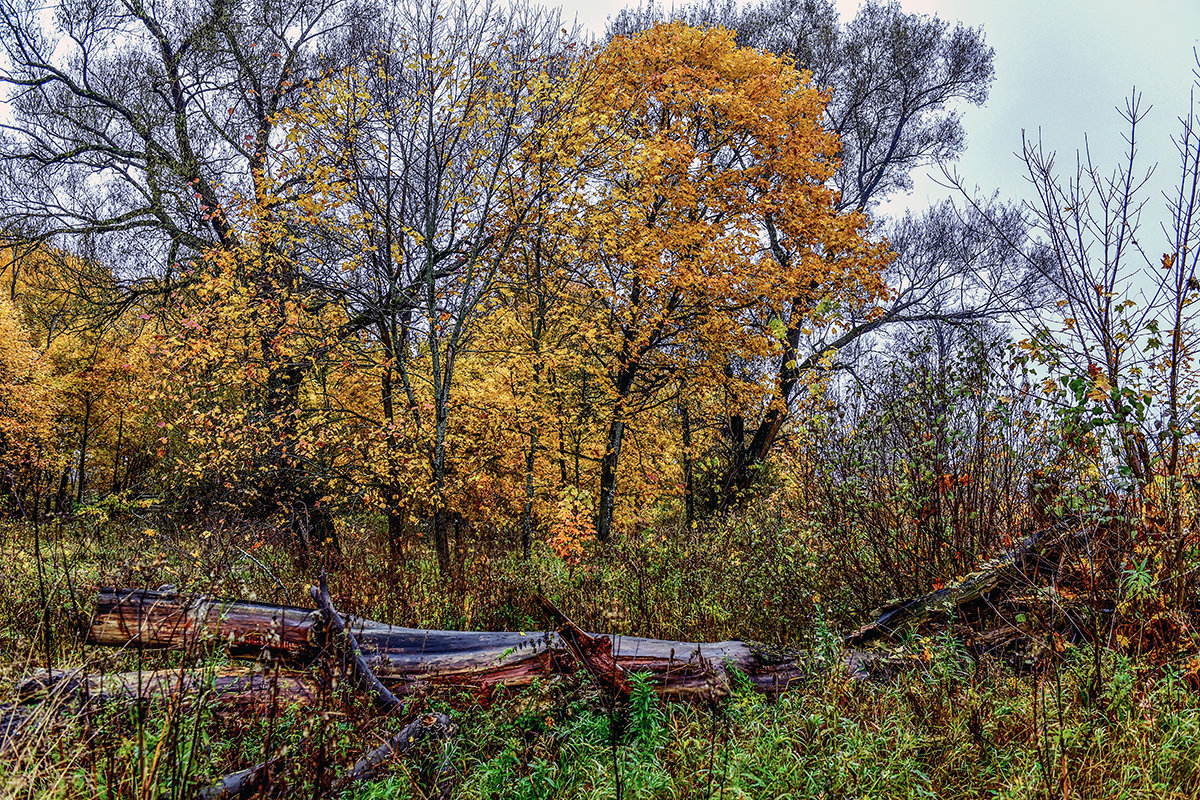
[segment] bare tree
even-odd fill
[[[1022,317],[1028,336],[1022,343],[1027,375],[1041,383],[1042,398],[1051,404],[1058,426],[1059,458],[1090,457],[1114,489],[1141,493],[1149,520],[1164,530],[1163,566],[1180,602],[1189,583],[1181,573],[1185,552],[1194,545],[1196,532],[1184,509],[1194,502],[1195,483],[1186,453],[1197,443],[1200,383],[1192,362],[1198,336],[1194,308],[1200,289],[1197,258],[1200,240],[1200,136],[1193,99],[1175,138],[1179,158],[1174,187],[1164,192],[1165,206],[1157,247],[1145,224],[1156,165],[1139,165],[1138,138],[1148,112],[1135,91],[1120,112],[1127,126],[1123,161],[1110,170],[1095,162],[1088,144],[1064,171],[1042,140],[1025,139],[1021,154],[1032,193],[1024,208],[1029,223],[1023,236],[1002,235],[1006,248],[1042,276],[1053,294],[1041,313]]]
[[[321,71],[320,48],[331,49],[346,26],[345,0],[251,3],[240,0],[199,0],[171,2],[64,0],[48,12],[41,3],[28,0],[0,5],[0,44],[5,56],[0,82],[8,87],[12,118],[3,125],[1,184],[6,195],[5,227],[44,240],[86,236],[104,238],[135,292],[147,278],[171,279],[182,259],[216,244],[231,246],[239,236],[231,202],[236,195],[253,197],[266,177],[276,144],[274,117],[300,97],[303,86]]]
[[[355,84],[365,99],[347,108],[339,129],[313,127],[307,130],[313,153],[344,175],[339,191],[359,223],[332,225],[316,232],[325,239],[327,282],[340,282],[347,307],[372,335],[371,346],[378,346],[382,419],[359,422],[388,431],[390,450],[400,457],[399,429],[413,430],[429,466],[434,543],[443,573],[450,569],[449,530],[452,520],[446,505],[447,481],[453,466],[447,442],[458,359],[471,348],[485,300],[492,292],[500,268],[548,186],[526,174],[535,165],[516,156],[559,109],[533,96],[536,82],[573,62],[575,36],[563,30],[557,14],[529,6],[502,7],[492,1],[412,2],[395,4],[385,15],[380,46],[366,56]],[[388,509],[392,537],[398,537],[413,490],[389,461],[376,482]]]
[[[1075,166],[1064,179],[1057,166],[1055,154],[1040,143],[1026,140],[1022,154],[1034,196],[1027,207],[1035,223],[1029,239],[1022,243],[1026,259],[1041,268],[1057,293],[1065,322],[1055,352],[1055,366],[1095,379],[1097,369],[1109,387],[1118,389],[1136,384],[1139,376],[1161,373],[1165,382],[1154,390],[1157,411],[1135,420],[1122,392],[1109,393],[1103,403],[1115,422],[1123,467],[1137,484],[1143,485],[1157,473],[1177,474],[1185,439],[1195,433],[1189,424],[1190,358],[1196,334],[1191,306],[1200,286],[1196,273],[1200,215],[1200,138],[1193,109],[1182,120],[1175,141],[1180,158],[1177,185],[1165,194],[1166,212],[1161,248],[1151,246],[1142,222],[1154,168],[1139,168],[1137,161],[1137,131],[1147,115],[1135,93],[1121,112],[1128,126],[1125,161],[1109,173],[1094,161],[1089,148],[1077,155]],[[1034,326],[1034,334],[1048,332],[1044,321]]]

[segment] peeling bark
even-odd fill
[[[559,633],[482,632],[427,630],[392,626],[370,620],[354,619],[346,625],[374,676],[399,697],[422,685],[456,687],[475,691],[485,698],[497,687],[520,688],[556,673],[569,673],[582,666],[595,674],[607,670],[614,689],[621,690],[624,674],[645,671],[660,695],[673,699],[706,701],[728,694],[732,671],[743,672],[758,690],[773,695],[808,673],[801,653],[739,641],[699,643],[602,634],[585,634],[571,623],[566,637]],[[320,614],[308,609],[125,589],[100,589],[87,641],[95,645],[200,651],[222,647],[235,657],[256,657],[265,649],[291,667],[307,666],[319,656],[324,640],[324,624]],[[565,617],[554,620],[561,626]]]

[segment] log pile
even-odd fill
[[[658,694],[668,699],[709,702],[727,693],[733,671],[741,672],[762,692],[776,694],[807,675],[803,654],[740,641],[702,643],[587,634],[544,599],[543,604],[559,629],[540,633],[447,631],[406,628],[363,619],[352,619],[345,627],[368,670],[386,690],[401,698],[424,686],[468,689],[484,700],[499,687],[522,689],[537,680],[582,669],[621,694],[629,692],[625,677],[632,672],[647,673]],[[92,645],[201,653],[223,647],[233,657],[258,658],[263,652],[289,669],[306,669],[326,654],[330,638],[325,613],[320,610],[199,597],[145,590],[101,588],[86,642]]]
[[[550,602],[538,599],[557,629],[542,633],[445,631],[405,628],[363,619],[347,620],[335,609],[323,577],[312,593],[316,610],[136,589],[101,588],[87,635],[88,645],[143,651],[174,651],[194,656],[187,663],[210,663],[201,657],[219,650],[233,658],[256,661],[257,671],[230,664],[214,670],[200,667],[94,675],[76,671],[34,674],[18,685],[16,705],[0,708],[0,752],[36,720],[43,722],[61,710],[81,711],[99,705],[170,702],[182,707],[201,702],[218,714],[254,715],[296,704],[315,708],[326,702],[328,691],[314,666],[342,676],[383,715],[406,713],[405,698],[424,688],[449,687],[486,700],[500,687],[519,689],[555,675],[584,672],[600,691],[617,700],[631,693],[630,674],[645,673],[651,686],[664,698],[710,702],[729,693],[734,670],[745,674],[760,692],[779,693],[806,675],[802,654],[741,642],[693,643],[585,633]],[[332,784],[331,795],[378,774],[389,762],[428,737],[449,741],[457,727],[444,713],[418,715],[382,745],[365,754]],[[283,750],[268,759],[228,775],[198,793],[205,800],[249,797],[268,786],[291,754]],[[455,777],[445,747],[436,785],[440,796],[448,798]]]
[[[431,688],[452,689],[486,703],[499,688],[519,689],[552,677],[580,673],[612,700],[630,695],[632,674],[641,673],[659,696],[671,700],[711,703],[730,693],[736,674],[757,691],[774,696],[832,665],[810,654],[743,641],[685,642],[585,632],[550,602],[537,598],[552,626],[543,633],[426,630],[396,626],[361,618],[347,619],[336,611],[323,577],[312,591],[315,609],[140,589],[100,588],[86,639],[91,646],[146,651],[174,651],[196,657],[219,651],[236,660],[255,661],[257,669],[226,663],[218,669],[189,668],[97,675],[75,671],[32,675],[19,685],[16,704],[0,708],[0,750],[16,739],[32,717],[31,709],[72,698],[71,708],[99,703],[194,702],[201,700],[217,713],[246,714],[297,704],[316,708],[328,698],[328,675],[341,676],[382,715],[406,713],[405,699]],[[844,637],[841,668],[858,679],[891,672],[907,663],[889,645],[901,637],[927,634],[959,614],[998,602],[1001,596],[1026,591],[1072,532],[1048,531],[1030,536],[1001,557],[960,580],[926,595],[891,603],[876,611],[873,620]],[[448,716],[427,714],[413,719],[397,736],[363,756],[335,785],[341,787],[377,772],[385,762],[427,736],[450,738],[456,729]],[[284,754],[226,777],[201,793],[210,800],[248,796],[268,781]],[[980,641],[1011,640],[1023,635],[1007,623]],[[438,789],[447,792],[452,778],[444,762]],[[202,658],[189,658],[184,663],[214,663]]]
[[[774,696],[826,666],[805,653],[746,641],[686,642],[584,632],[548,600],[537,598],[553,628],[543,632],[494,632],[431,630],[396,626],[363,618],[345,619],[337,612],[323,580],[311,590],[316,608],[303,608],[157,590],[99,588],[86,640],[89,645],[126,650],[175,651],[196,656],[221,650],[234,659],[272,661],[272,688],[283,701],[309,702],[317,688],[310,668],[334,655],[381,711],[396,709],[403,698],[421,689],[440,687],[462,690],[485,702],[500,687],[520,689],[552,676],[584,671],[603,690],[620,696],[629,692],[628,675],[643,672],[658,695],[671,700],[711,702],[727,694],[736,672],[757,690]],[[994,602],[1001,594],[1023,591],[1074,532],[1054,529],[1032,534],[1003,555],[960,580],[929,594],[890,603],[875,611],[872,620],[843,638],[844,667],[852,676],[865,677],[894,665],[887,643],[942,626],[950,615]],[[193,692],[202,679],[212,702],[235,711],[267,701],[263,675],[230,666],[204,677],[178,671],[87,676],[71,673],[32,677],[22,684],[25,697],[53,691],[71,691],[96,699],[133,699]]]

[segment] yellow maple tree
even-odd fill
[[[868,239],[862,213],[838,213],[829,180],[836,166],[838,140],[820,126],[827,95],[809,84],[810,76],[780,57],[737,46],[732,32],[721,29],[700,30],[678,22],[615,40],[582,65],[574,78],[586,84],[576,113],[564,118],[530,158],[550,161],[581,176],[558,200],[557,213],[572,221],[579,266],[571,277],[594,297],[600,311],[581,323],[607,385],[608,430],[601,457],[597,535],[607,540],[612,526],[619,458],[630,420],[682,374],[699,386],[728,381],[730,358],[762,359],[778,351],[778,336],[767,322],[800,297],[871,299],[885,291],[879,272],[889,257],[885,247]],[[787,248],[789,259],[774,258],[771,248]],[[741,385],[738,391],[753,393],[754,385]]]

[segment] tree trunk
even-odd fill
[[[388,540],[390,552],[393,557],[400,556],[403,551],[403,545],[405,534],[405,515],[396,507],[389,505],[387,512]]]
[[[406,510],[402,508],[400,499],[406,495],[394,460],[400,447],[396,419],[394,396],[395,384],[392,365],[398,357],[394,349],[392,336],[387,324],[378,325],[380,338],[387,360],[380,383],[383,418],[387,426],[386,444],[388,451],[387,474],[382,493],[387,516],[389,549],[393,556],[398,556],[403,552],[404,540],[406,533]]]
[[[77,475],[76,505],[82,505],[86,486],[86,455],[90,433],[90,422],[92,406],[91,393],[84,393],[84,415],[80,442]]]
[[[608,542],[611,536],[611,528],[615,504],[616,474],[625,426],[619,403],[610,425],[607,448],[601,463],[600,494],[597,513],[596,532],[597,539],[602,542]]]
[[[448,578],[450,574],[451,563],[450,544],[450,534],[451,516],[448,510],[440,505],[434,512],[432,523],[435,548],[439,569],[439,574],[444,578]]]
[[[54,513],[61,515],[65,513],[67,509],[69,482],[70,476],[70,467],[68,466],[63,469],[61,474],[57,493],[53,497],[54,504],[53,509]],[[47,511],[50,511],[49,505],[51,498],[48,494],[47,499]]]
[[[526,453],[525,466],[525,499],[522,517],[522,550],[524,559],[528,561],[531,555],[533,532],[533,507],[535,483],[534,478],[534,470],[536,462],[536,451],[538,443],[538,426],[534,424],[531,431],[529,447]]]
[[[745,445],[744,420],[739,414],[730,419],[732,459],[719,489],[713,496],[710,510],[724,510],[744,494],[751,484],[754,468],[765,459],[787,417],[787,405],[798,382],[801,372],[798,350],[803,316],[809,304],[804,297],[795,297],[792,301],[788,324],[784,338],[784,348],[776,368],[777,388],[775,397],[756,428],[749,444]]]
[[[621,673],[646,672],[659,695],[682,700],[708,700],[728,694],[733,670],[744,673],[757,690],[774,695],[807,674],[801,653],[738,641],[703,643],[585,634],[591,642],[581,649],[579,639],[571,642],[558,633],[468,632],[404,628],[357,618],[348,624],[372,672],[393,692],[402,696],[421,684],[471,689],[487,697],[497,687],[520,688],[552,675],[572,673],[581,662],[588,668],[594,653],[607,649]],[[325,633],[321,616],[310,609],[112,588],[100,590],[87,641],[98,645],[180,650],[195,654],[222,647],[233,657],[254,658],[269,650],[286,666],[297,667],[312,663],[324,649]]]
[[[677,406],[681,422],[684,468],[684,491],[686,522],[689,527],[693,524],[695,518],[694,509],[694,485],[691,423],[687,399],[682,397]]]
[[[118,428],[113,458],[111,481],[111,494],[118,494],[121,490],[122,486],[120,478],[120,463],[121,449],[123,442],[123,420],[124,408],[119,408]]]

